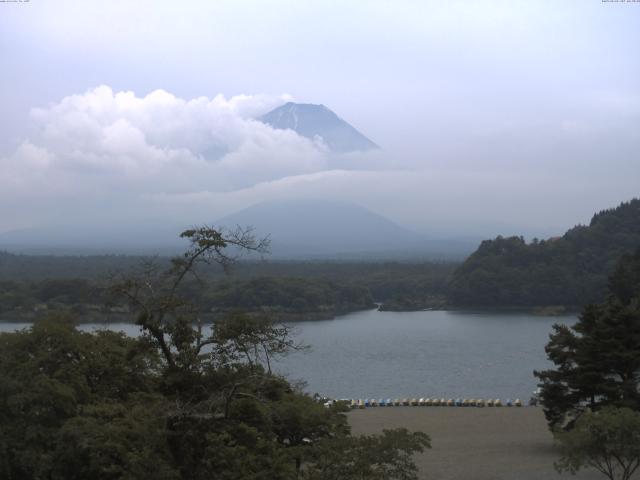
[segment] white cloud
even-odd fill
[[[462,236],[479,235],[487,237],[498,235],[529,234],[541,237],[560,234],[577,223],[588,221],[593,213],[604,205],[614,206],[623,200],[633,197],[637,191],[635,179],[613,182],[575,176],[570,183],[550,172],[527,173],[509,172],[489,172],[483,173],[446,169],[417,170],[332,170],[287,177],[228,192],[203,191],[186,194],[169,194],[151,195],[146,198],[150,205],[160,206],[176,216],[183,212],[190,212],[189,223],[212,222],[232,212],[266,200],[306,198],[326,198],[359,204],[381,214],[409,228],[434,236],[445,234]],[[556,212],[552,218],[548,215],[550,211]]]
[[[57,103],[32,111],[33,133],[12,154],[0,159],[0,231],[48,223],[73,226],[89,219],[93,222],[140,221],[150,219],[179,221],[186,224],[210,222],[248,205],[273,198],[310,196],[356,202],[404,224],[428,232],[440,230],[470,230],[481,224],[504,222],[515,224],[523,221],[558,232],[576,219],[637,194],[635,143],[617,142],[614,150],[608,142],[592,149],[587,137],[594,137],[582,115],[561,117],[551,130],[527,131],[528,137],[515,135],[523,130],[513,126],[495,134],[501,142],[473,143],[467,135],[448,149],[426,151],[408,146],[405,153],[382,151],[332,155],[322,141],[304,138],[291,131],[274,129],[253,119],[291,98],[287,96],[247,96],[183,99],[160,89],[140,98],[132,92],[115,92],[105,85],[78,95],[67,96]],[[588,158],[615,151],[620,169],[593,170],[598,163]],[[529,148],[532,139],[540,139],[540,148]],[[428,132],[434,145],[438,145],[437,132]]]
[[[189,191],[205,188],[212,190],[236,188],[293,174],[311,173],[325,168],[328,156],[322,146],[291,131],[280,131],[251,119],[290,99],[289,96],[242,95],[227,99],[220,95],[211,99],[204,97],[185,100],[159,89],[140,98],[132,92],[114,92],[107,86],[100,86],[83,94],[69,96],[46,108],[34,109],[31,115],[35,125],[35,134],[12,155],[2,160],[4,186],[11,184],[15,188],[21,185],[33,192],[31,183],[44,174],[53,184],[63,178],[74,177],[78,183],[93,183],[95,189],[129,186],[134,193]]]
[[[154,195],[187,195],[198,191],[223,192],[247,189],[254,185],[325,171],[340,163],[345,168],[372,168],[385,162],[378,153],[333,156],[321,139],[307,139],[290,130],[277,130],[254,119],[292,98],[288,96],[241,95],[226,99],[222,95],[185,100],[163,90],[157,90],[141,97],[129,91],[115,93],[109,86],[100,86],[82,94],[69,96],[47,107],[32,109],[33,134],[10,155],[0,159],[0,198],[21,206],[13,211],[20,222],[5,219],[0,224],[0,231],[49,218],[51,211],[74,218],[111,213],[115,217],[123,205],[130,205],[122,215],[131,215],[138,205]]]

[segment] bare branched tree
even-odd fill
[[[132,275],[121,275],[113,282],[112,290],[117,296],[126,300],[144,334],[149,335],[159,348],[165,361],[170,368],[193,368],[204,347],[217,341],[213,335],[205,335],[198,308],[181,293],[181,288],[187,278],[191,277],[203,283],[198,266],[216,264],[228,272],[231,265],[241,256],[249,252],[268,253],[269,237],[256,239],[251,228],[238,228],[228,231],[206,226],[189,228],[179,236],[189,241],[189,246],[183,255],[172,258],[169,268],[164,267],[154,258],[143,263],[139,271]]]

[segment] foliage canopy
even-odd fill
[[[608,277],[613,271],[619,258],[623,255],[632,253],[640,244],[640,199],[634,199],[613,209],[605,210],[594,215],[588,226],[576,226],[560,237],[526,243],[522,237],[500,237],[482,242],[478,249],[455,271],[450,287],[450,301],[456,306],[547,306],[552,305],[579,306],[602,301],[605,297]]]
[[[585,467],[593,467],[611,480],[629,480],[640,465],[640,413],[626,408],[606,407],[597,412],[587,412],[579,418],[571,431],[556,433],[556,439],[560,445],[561,457],[555,467],[560,471],[568,471],[573,474]]]
[[[586,306],[576,324],[570,327],[563,325],[554,325],[554,330],[546,347],[547,356],[555,364],[555,368],[535,373],[541,381],[542,397],[547,419],[553,428],[565,425],[586,409],[596,410],[604,406],[626,407],[640,412],[640,295],[640,249],[633,255],[622,256],[610,280],[610,295],[605,303]]]
[[[211,262],[227,266],[232,259],[224,249],[232,246],[239,250],[261,250],[266,246],[244,231],[227,236],[207,228],[197,228],[182,234],[192,242],[187,252],[165,269],[150,261],[134,275],[124,275],[113,285],[113,291],[127,299],[142,333],[137,339],[109,331],[89,333],[79,331],[68,317],[51,318],[20,332],[0,334],[0,477],[12,480],[119,479],[155,478],[164,480],[338,478],[415,479],[416,470],[410,455],[430,446],[427,435],[400,430],[385,431],[381,436],[351,437],[344,412],[346,407],[339,403],[329,407],[302,393],[271,371],[271,359],[301,347],[291,340],[286,327],[273,325],[268,319],[237,314],[208,327],[202,323],[198,311],[184,295],[181,285],[188,277],[199,283],[198,265]],[[345,473],[333,478],[339,468]]]

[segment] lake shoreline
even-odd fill
[[[428,308],[412,310],[397,310],[380,308],[384,305],[380,304],[374,307],[341,312],[308,312],[302,313],[276,312],[274,321],[278,323],[291,323],[336,320],[355,313],[371,311],[398,313],[437,312],[493,314],[525,314],[543,317],[556,317],[576,315],[582,310],[578,307],[547,306],[543,307],[466,307],[444,308]],[[12,312],[8,314],[0,314],[0,323],[33,323],[43,320],[51,313],[68,313],[77,317],[77,324],[90,324],[94,323],[109,324],[128,323],[134,325],[135,321],[129,313],[105,313],[89,312],[79,313],[68,310],[52,310],[48,312],[31,312],[19,314]],[[204,324],[210,324],[234,311],[229,311],[217,314],[206,313],[201,316]],[[238,310],[239,313],[245,313],[251,315],[268,315],[275,312],[253,311],[246,311]]]
[[[340,316],[334,320],[287,323],[294,341],[312,347],[304,352],[295,352],[275,360],[276,370],[294,382],[303,378],[309,386],[304,390],[331,398],[411,398],[415,397],[528,399],[538,385],[532,371],[545,369],[548,364],[544,348],[554,323],[574,324],[575,316],[544,317],[523,313],[479,313],[443,311],[431,311],[396,313],[372,309]],[[80,323],[78,329],[89,332],[102,329],[122,331],[131,336],[140,336],[140,328],[134,322]],[[30,327],[30,322],[0,322],[0,331],[10,332]]]

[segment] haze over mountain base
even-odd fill
[[[358,205],[342,202],[303,198],[259,203],[236,213],[208,223],[229,230],[239,227],[252,227],[257,238],[267,237],[271,240],[269,259],[396,259],[400,260],[419,259],[460,260],[470,253],[479,241],[481,237],[461,239],[422,235],[400,226],[386,218]],[[171,255],[183,250],[185,243],[178,238],[179,233],[190,226],[172,222],[149,221],[138,223],[110,223],[106,224],[17,230],[0,235],[0,247],[12,252],[39,254],[96,254],[111,253]]]

